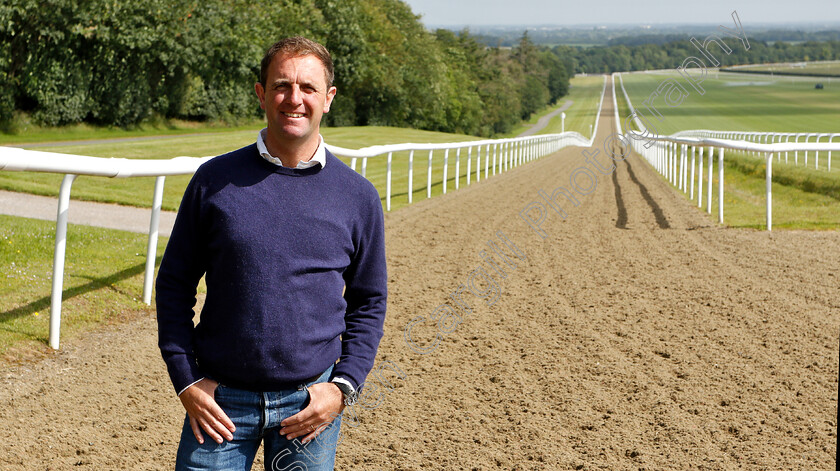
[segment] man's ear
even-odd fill
[[[326,96],[325,105],[323,111],[324,113],[328,113],[330,110],[331,104],[337,92],[337,91],[336,87],[330,87],[330,88],[327,92]]]
[[[255,86],[255,91],[258,98],[260,102],[261,109],[265,110],[265,90],[261,83],[256,81]]]

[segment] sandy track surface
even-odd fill
[[[390,285],[389,314],[378,361],[399,367],[402,377],[385,372],[366,408],[355,407],[356,427],[345,426],[336,468],[369,470],[489,469],[835,469],[840,307],[840,232],[766,232],[719,228],[634,154],[609,175],[598,175],[597,187],[574,207],[565,204],[566,220],[548,209],[541,238],[519,215],[539,197],[538,191],[569,185],[570,174],[585,163],[579,149],[569,149],[450,194],[415,204],[386,216]],[[155,320],[147,317],[74,340],[53,358],[4,371],[0,391],[0,420],[5,432],[0,458],[4,469],[171,469],[183,413],[173,393],[155,345]],[[422,355],[408,346],[404,336],[405,325],[423,315],[411,331],[416,348],[430,348],[435,335],[431,314],[445,302],[461,315],[460,325],[449,322],[434,349]],[[467,314],[450,295],[473,278],[475,292],[492,292],[476,271],[480,266],[500,287],[492,305],[463,288],[458,299],[472,311]],[[612,127],[611,100],[605,99],[597,143],[606,137]],[[497,241],[499,230],[518,249],[521,259]],[[509,265],[487,246],[491,239],[509,256]]]

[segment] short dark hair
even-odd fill
[[[285,56],[297,57],[309,55],[314,55],[323,65],[325,69],[325,77],[327,88],[332,87],[334,76],[334,68],[331,56],[327,49],[319,43],[300,36],[296,36],[283,39],[277,42],[267,50],[261,62],[260,77],[260,82],[264,88],[266,85],[268,69],[274,57],[279,54],[281,58]]]

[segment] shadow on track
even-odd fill
[[[633,182],[638,186],[643,197],[651,209],[655,217],[657,223],[661,229],[669,229],[670,225],[661,208],[652,197],[647,189],[638,179],[637,179],[628,158],[623,161],[626,163],[629,175]]]

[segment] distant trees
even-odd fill
[[[700,56],[698,51],[686,38],[659,44],[636,44],[631,41],[624,41],[620,44],[586,48],[566,46],[556,46],[552,50],[558,57],[573,61],[570,69],[577,73],[595,74],[630,71],[675,68],[688,56]],[[748,36],[751,48],[747,51],[742,47],[732,47],[733,51],[730,55],[722,53],[716,56],[723,66],[759,63],[834,60],[840,59],[840,41],[835,40],[823,41],[812,41],[795,44],[780,42],[769,44]],[[697,37],[701,41],[706,37]]]
[[[530,114],[563,96],[568,90],[570,62],[546,48],[535,47],[525,34],[516,49],[485,48],[465,31],[458,34],[443,30],[428,33],[406,3],[399,0],[279,0],[266,4],[240,0],[7,0],[0,4],[0,121],[9,119],[15,109],[26,112],[45,125],[60,125],[83,121],[107,125],[130,126],[154,116],[200,120],[231,120],[262,115],[253,91],[263,51],[281,36],[304,35],[324,43],[334,56],[339,93],[326,123],[333,125],[376,124],[485,135],[504,133]]]

